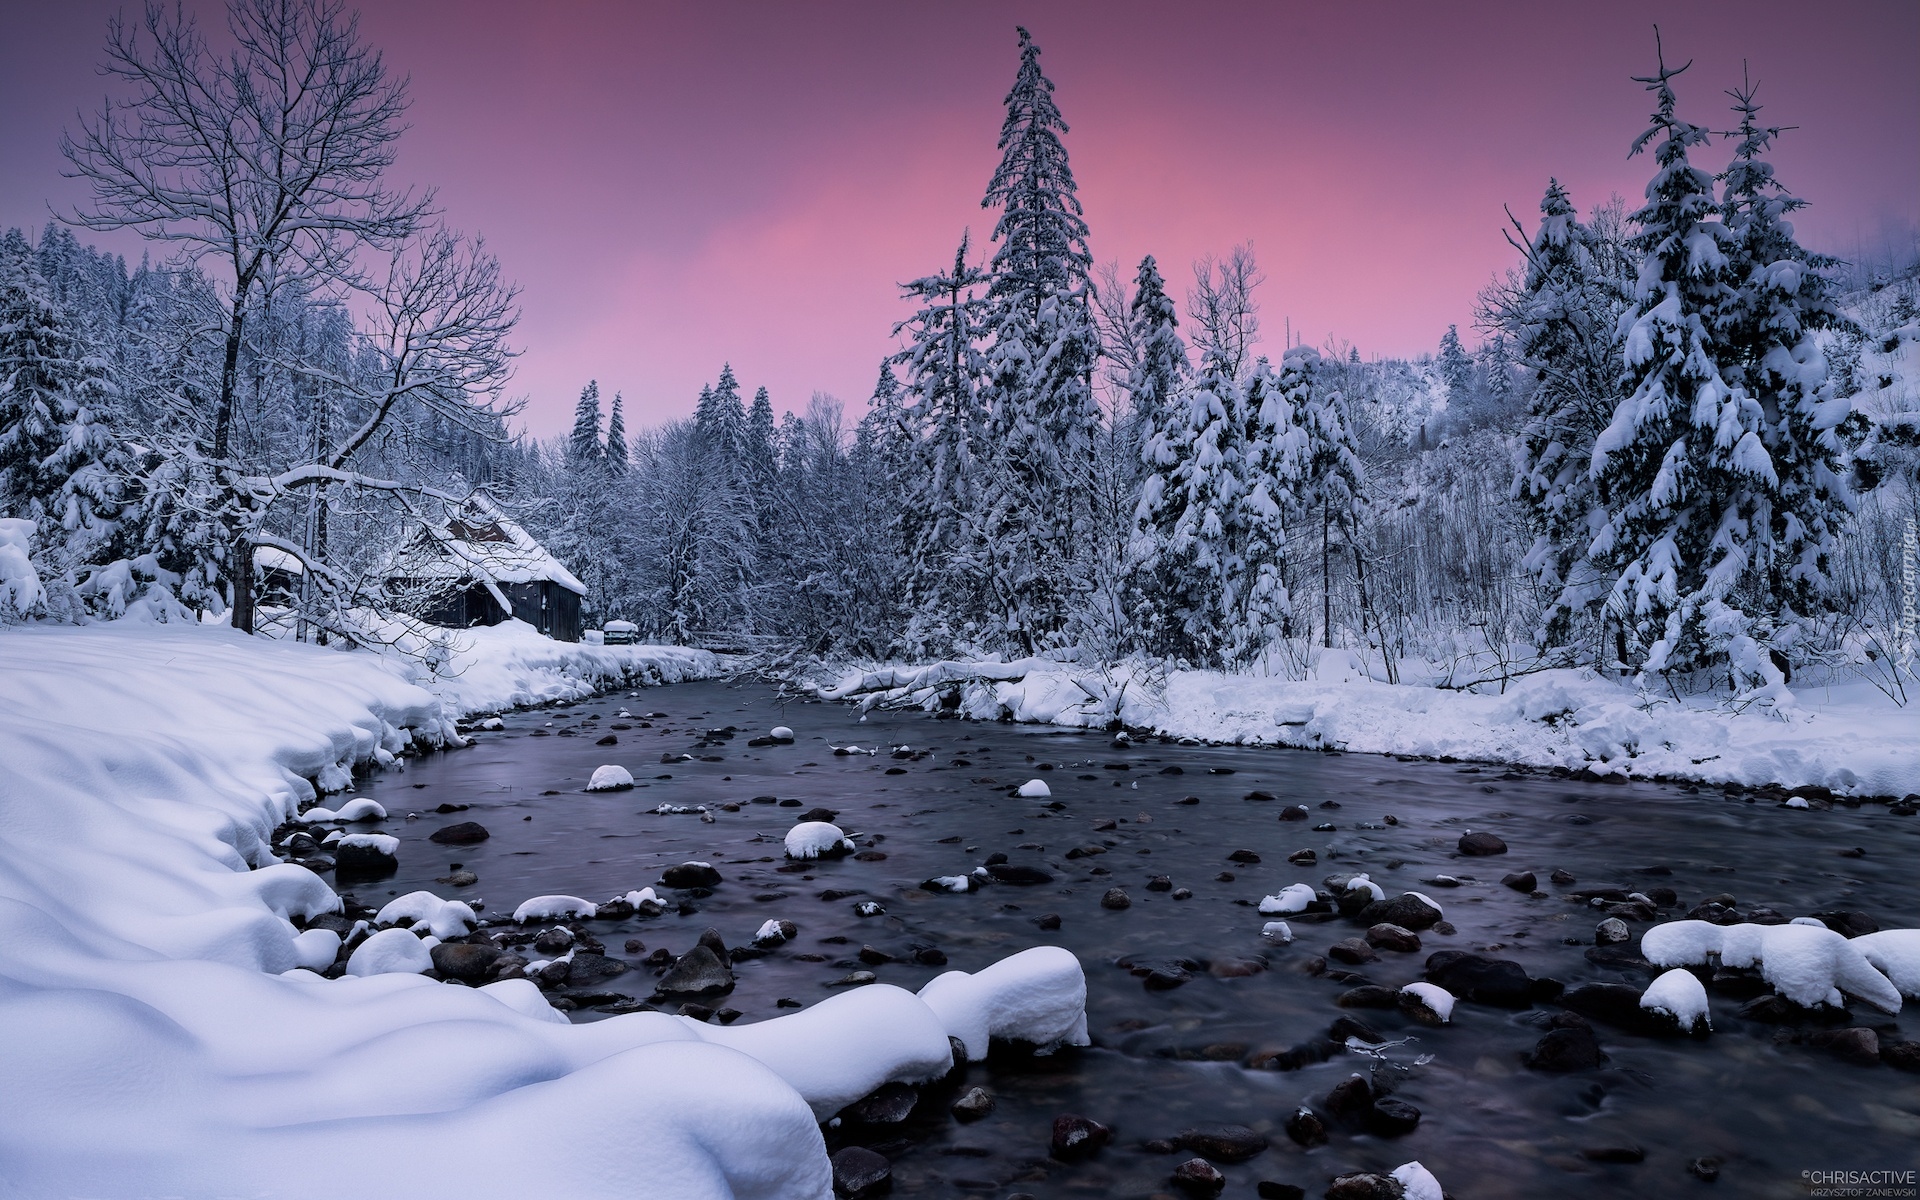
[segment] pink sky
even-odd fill
[[[861,402],[904,314],[895,283],[948,264],[963,227],[982,245],[994,222],[979,206],[1016,57],[1014,24],[1032,29],[1071,131],[1067,139],[1098,258],[1132,267],[1149,252],[1181,293],[1193,258],[1250,239],[1268,276],[1263,317],[1273,346],[1286,319],[1308,342],[1344,337],[1367,355],[1429,352],[1449,323],[1468,325],[1473,294],[1513,259],[1501,236],[1504,203],[1530,223],[1548,175],[1558,175],[1583,208],[1615,191],[1637,199],[1651,168],[1625,151],[1644,126],[1649,98],[1628,76],[1651,70],[1656,19],[1673,61],[1696,60],[1679,84],[1683,117],[1718,127],[1729,122],[1723,94],[1749,60],[1769,119],[1794,126],[1775,156],[1782,180],[1814,204],[1799,223],[1808,241],[1844,253],[1920,223],[1919,3],[1491,4],[840,3],[558,4],[417,0],[365,5],[364,29],[414,85],[401,177],[437,185],[451,222],[482,233],[524,290],[516,393],[531,397],[524,421],[541,436],[561,430],[586,379],[625,393],[632,423],[682,416],[727,359],[746,387],[769,386],[777,408],[802,408],[816,389]],[[0,225],[44,223],[48,203],[78,199],[56,153],[60,128],[103,90],[93,71],[111,2],[0,3]]]

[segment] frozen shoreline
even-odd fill
[[[951,1067],[950,1033],[972,1031],[990,1012],[993,1036],[1084,1042],[1084,980],[1071,953],[1041,946],[969,976],[954,971],[933,1000],[883,984],[841,994],[794,1015],[727,1029],[650,1011],[572,1026],[524,979],[469,989],[409,973],[325,979],[299,967],[295,920],[340,908],[328,881],[272,855],[270,833],[317,793],[349,787],[353,768],[453,742],[455,716],[717,673],[712,655],[683,648],[564,646],[513,627],[476,631],[450,674],[416,687],[411,669],[371,653],[342,653],[190,626],[15,628],[0,635],[0,920],[0,1088],[10,1099],[0,1130],[0,1190],[12,1196],[333,1195],[345,1160],[367,1196],[829,1198],[832,1178],[817,1119],[886,1082],[935,1078]],[[558,1156],[460,1153],[507,1142],[568,1148]]]
[[[1864,680],[1802,690],[1795,709],[1781,716],[1754,706],[1743,711],[1665,700],[1645,706],[1629,687],[1581,671],[1548,671],[1516,680],[1500,695],[1374,682],[1344,662],[1328,663],[1318,679],[1303,682],[1187,669],[1150,681],[1129,664],[1093,668],[1038,659],[1005,663],[955,661],[846,672],[817,690],[824,698],[933,708],[945,705],[968,717],[1098,728],[1113,724],[1201,742],[1276,746],[1502,763],[1590,772],[1593,776],[1828,791],[1845,797],[1900,798],[1920,791],[1920,711],[1899,708]]]

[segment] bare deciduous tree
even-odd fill
[[[1254,294],[1266,278],[1258,268],[1250,242],[1235,247],[1223,261],[1207,255],[1194,265],[1195,285],[1188,295],[1188,315],[1194,329],[1193,342],[1203,355],[1219,362],[1230,377],[1240,380],[1251,367],[1251,347],[1259,341],[1259,303]]]
[[[252,630],[252,560],[238,463],[231,461],[237,371],[247,315],[260,290],[326,278],[350,278],[358,247],[406,237],[429,211],[432,195],[389,190],[381,178],[391,164],[406,104],[406,81],[388,76],[379,54],[361,40],[357,22],[340,0],[231,0],[226,24],[233,48],[217,52],[180,8],[149,2],[137,23],[116,17],[110,25],[104,74],[131,91],[83,121],[62,147],[75,175],[92,184],[93,202],[68,218],[94,231],[135,228],[151,239],[180,245],[194,261],[219,263],[225,346],[218,393],[196,449],[211,474],[212,504],[232,541],[233,625]]]

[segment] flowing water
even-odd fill
[[[641,961],[656,949],[684,953],[708,926],[739,947],[770,917],[793,920],[800,936],[765,956],[735,964],[736,989],[715,1001],[748,1022],[778,1017],[782,998],[811,1006],[854,969],[913,990],[944,969],[976,970],[1020,949],[1049,943],[1073,950],[1086,970],[1091,1047],[1039,1059],[1003,1054],[928,1092],[907,1124],[859,1138],[894,1159],[894,1194],[917,1197],[1156,1196],[1186,1153],[1148,1145],[1202,1124],[1242,1123],[1272,1139],[1268,1151],[1223,1169],[1229,1196],[1251,1196],[1262,1179],[1298,1184],[1317,1198],[1334,1175],[1421,1160],[1456,1197],[1680,1195],[1707,1187],[1686,1172],[1693,1159],[1722,1159],[1718,1195],[1809,1196],[1806,1171],[1920,1168],[1920,1075],[1850,1063],[1790,1038],[1811,1028],[1760,1024],[1736,1015],[1745,997],[1714,995],[1711,1039],[1640,1037],[1597,1024],[1605,1065],[1556,1075],[1522,1065],[1556,1007],[1514,1011],[1460,1002],[1448,1027],[1427,1028],[1392,1010],[1345,1010],[1334,1001],[1357,981],[1309,971],[1335,941],[1365,932],[1354,920],[1292,918],[1293,944],[1263,941],[1260,897],[1337,872],[1365,871],[1392,896],[1411,888],[1436,898],[1456,933],[1422,932],[1423,949],[1354,968],[1366,981],[1395,987],[1419,979],[1428,952],[1457,948],[1517,960],[1536,978],[1645,985],[1647,972],[1590,963],[1597,912],[1565,894],[1584,887],[1673,888],[1682,912],[1716,893],[1792,916],[1835,909],[1864,911],[1885,928],[1920,924],[1920,823],[1875,805],[1804,812],[1711,789],[1586,783],[1483,766],[1143,740],[1116,749],[1109,734],[949,720],[782,699],[765,687],[701,682],[510,715],[472,749],[415,760],[363,787],[393,815],[378,828],[402,838],[397,876],[342,886],[370,906],[417,887],[485,904],[496,922],[527,897],[558,892],[597,901],[658,882],[662,868],[692,859],[714,863],[725,882],[679,912],[582,926],[634,968],[592,987],[646,999],[658,972]],[[1417,1130],[1392,1140],[1335,1126],[1330,1143],[1306,1150],[1283,1132],[1288,1116],[1363,1071],[1423,1112]],[[826,806],[871,854],[784,871],[781,838],[802,811]],[[1252,1069],[1263,1053],[1312,1042],[1343,1014],[1364,1020],[1390,1042],[1376,1057],[1344,1052],[1294,1070]],[[1053,883],[936,895],[921,881],[971,871],[997,852],[1053,874]],[[1065,1165],[1047,1157],[1051,1121],[1071,1111],[1111,1125],[1115,1140],[1092,1160]],[[986,1086],[997,1102],[987,1118],[963,1125],[946,1114],[954,1086]],[[1920,1039],[1920,1020],[1855,1007],[1853,1019],[1890,1039]],[[1121,961],[1187,964],[1190,982],[1153,991]],[[1460,858],[1454,847],[1467,829],[1494,831],[1511,847],[1501,858]],[[478,846],[442,846],[427,839],[437,827],[472,819],[493,835]],[[581,790],[600,763],[628,766],[639,786],[610,794]],[[1532,870],[1549,896],[1535,898],[1499,885],[1503,873]],[[749,748],[747,741],[782,723],[797,731],[794,744]],[[1049,783],[1052,802],[1008,794],[1032,777]],[[1594,1162],[1589,1151],[1644,1150],[1640,1163]],[[479,876],[475,886],[437,884],[457,863]],[[714,818],[651,812],[660,805],[706,806]],[[915,965],[917,947],[937,947],[947,967]],[[872,966],[856,957],[866,945],[900,960]],[[1113,886],[1131,898],[1124,911],[1101,906]],[[1445,891],[1422,882],[1444,872],[1464,881]],[[1277,819],[1291,803],[1309,807],[1308,821]],[[1313,848],[1319,865],[1293,866],[1289,854]],[[886,913],[862,919],[854,906],[870,898]],[[1156,875],[1193,894],[1147,890]],[[1571,872],[1577,885],[1548,884],[1553,869]],[[1236,849],[1258,854],[1257,865],[1228,861]],[[830,1127],[830,1149],[855,1136]],[[610,1019],[584,1006],[573,1020]]]

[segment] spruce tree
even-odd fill
[[[983,577],[980,514],[983,485],[978,457],[987,426],[980,393],[986,366],[980,350],[986,301],[978,293],[989,281],[986,272],[967,262],[968,238],[963,235],[951,270],[903,283],[904,295],[919,302],[919,311],[895,328],[895,335],[908,334],[909,344],[891,361],[905,368],[908,404],[899,406],[898,419],[912,457],[906,469],[897,526],[908,560],[906,575],[907,605],[912,617],[907,640],[914,652],[949,648],[974,636],[965,631],[983,617],[990,580]],[[893,408],[893,373],[884,367],[875,400]]]
[[[1580,222],[1570,198],[1558,181],[1551,179],[1541,202],[1539,230],[1522,246],[1526,267],[1519,295],[1504,317],[1515,326],[1518,361],[1528,377],[1528,411],[1515,454],[1512,494],[1535,537],[1522,565],[1548,598],[1539,635],[1547,646],[1568,645],[1576,618],[1589,612],[1606,594],[1606,584],[1587,559],[1604,517],[1590,470],[1594,442],[1611,419],[1619,367],[1618,321],[1623,299],[1619,285],[1598,261],[1591,231]]]
[[[1438,363],[1441,375],[1447,386],[1450,400],[1454,404],[1465,405],[1469,399],[1473,381],[1473,371],[1472,360],[1465,351],[1459,338],[1457,325],[1450,325],[1440,341]]]
[[[34,520],[39,528],[36,554],[47,576],[105,562],[115,554],[133,466],[132,456],[108,424],[113,395],[104,364],[85,348],[65,308],[53,299],[31,250],[17,229],[0,238],[0,514]]]
[[[1028,652],[1061,640],[1089,532],[1095,450],[1102,417],[1090,383],[1099,345],[1089,307],[1087,229],[1061,135],[1067,131],[1029,33],[1020,28],[1021,62],[1007,105],[999,145],[1003,155],[981,203],[1002,210],[993,235],[997,245],[988,292],[993,343],[989,358],[989,438],[993,446],[982,504],[986,569],[995,595],[997,634]]]
[[[1746,481],[1767,465],[1758,404],[1731,386],[1722,373],[1722,327],[1733,294],[1727,280],[1727,229],[1718,219],[1712,177],[1689,162],[1690,149],[1708,142],[1708,131],[1677,118],[1672,80],[1687,68],[1666,69],[1662,57],[1655,76],[1635,78],[1657,96],[1650,126],[1632,146],[1636,155],[1654,142],[1657,170],[1646,190],[1646,204],[1632,216],[1639,230],[1630,244],[1643,255],[1634,309],[1624,317],[1624,395],[1595,444],[1590,467],[1606,517],[1591,550],[1611,583],[1607,609],[1624,631],[1631,663],[1648,673],[1699,666],[1707,655],[1706,608],[1724,600],[1745,567],[1744,532],[1754,518]]]
[[[567,463],[577,469],[600,460],[602,455],[600,394],[597,381],[590,381],[583,390],[576,405],[575,421],[568,442]]]
[[[772,486],[776,469],[775,420],[768,389],[763,386],[756,390],[748,413],[744,432],[746,461],[750,478],[763,490]]]
[[[621,393],[617,392],[612,402],[607,427],[604,460],[610,474],[615,476],[624,475],[629,468],[630,460],[623,411],[623,398]]]
[[[1356,570],[1360,570],[1358,553],[1367,503],[1366,476],[1352,432],[1346,398],[1318,353],[1310,347],[1295,346],[1284,354],[1277,390],[1284,403],[1278,413],[1291,423],[1278,434],[1267,476],[1280,481],[1297,525],[1317,526],[1320,542],[1323,646],[1332,646],[1332,564],[1336,536],[1356,553]]]
[[[1780,185],[1764,156],[1781,129],[1760,124],[1754,87],[1747,83],[1731,93],[1739,119],[1733,160],[1722,176],[1728,282],[1736,291],[1722,318],[1725,372],[1759,408],[1759,448],[1749,446],[1732,483],[1751,492],[1751,526],[1728,537],[1743,535],[1751,562],[1740,591],[1753,622],[1749,624],[1722,613],[1721,637],[1751,635],[1790,641],[1797,623],[1815,614],[1830,586],[1830,566],[1836,540],[1853,507],[1841,430],[1851,406],[1831,381],[1819,333],[1843,334],[1856,328],[1837,306],[1829,273],[1839,262],[1802,248],[1787,217],[1807,205]]]
[[[1142,259],[1136,278],[1134,295],[1129,310],[1129,323],[1137,357],[1126,384],[1128,404],[1120,430],[1135,466],[1145,465],[1142,458],[1147,440],[1176,417],[1191,371],[1185,344],[1179,333],[1175,305],[1166,292],[1154,258],[1150,254]]]
[[[724,364],[718,382],[711,388],[703,388],[695,413],[695,429],[707,452],[718,457],[726,466],[734,483],[739,483],[738,471],[744,460],[746,436],[746,417],[739,393],[739,386],[729,364]]]

